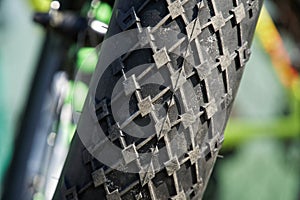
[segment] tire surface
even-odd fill
[[[74,200],[81,199],[85,200],[102,199],[114,200],[123,199],[127,200],[138,199],[201,199],[205,189],[224,138],[223,134],[238,87],[241,79],[245,64],[249,60],[251,43],[262,2],[257,0],[132,0],[120,0],[115,2],[114,11],[107,36],[108,38],[123,31],[138,27],[154,27],[169,28],[187,35],[189,39],[189,43],[193,50],[190,54],[195,61],[196,66],[187,67],[184,72],[184,82],[188,83],[190,87],[183,84],[179,92],[179,101],[188,103],[187,97],[190,92],[196,96],[196,109],[191,112],[193,116],[199,118],[199,130],[194,132],[187,128],[180,147],[185,150],[183,156],[176,157],[172,151],[173,146],[168,153],[165,168],[158,171],[153,171],[153,174],[127,173],[110,168],[93,157],[82,143],[79,136],[75,134],[70,151],[57,187],[54,199],[59,200],[63,199]],[[106,73],[105,78],[100,81],[96,96],[102,106],[98,119],[101,126],[105,128],[109,137],[111,127],[114,127],[109,101],[115,84],[122,76],[122,65],[125,72],[133,69],[136,65],[150,62],[155,63],[155,54],[160,50],[154,49],[147,49],[130,53],[126,58],[122,58],[120,63],[115,64],[111,73]],[[169,146],[168,137],[178,133],[175,125],[161,138],[154,137],[151,140],[136,138],[125,135],[122,141],[119,136],[113,136],[120,148],[126,149],[130,145],[136,146],[145,140],[145,151],[161,146]],[[163,89],[153,85],[139,88],[139,92],[143,99],[149,96],[153,97]],[[129,107],[134,111],[139,109],[136,105],[140,100],[133,96],[134,105]],[[180,115],[175,113],[167,112],[169,118]],[[180,113],[181,120],[186,112],[184,108],[185,112]],[[172,77],[174,72],[170,72]]]

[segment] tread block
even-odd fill
[[[252,18],[254,15],[254,13],[259,11],[259,2],[256,0],[248,0],[247,3],[249,7],[248,8],[249,18]]]
[[[159,168],[160,165],[159,150],[157,146],[155,148],[151,148],[151,159],[152,157],[151,163],[155,169]]]
[[[221,148],[222,145],[224,141],[224,134],[222,134],[224,133],[220,134],[217,140],[217,143],[220,148]]]
[[[216,154],[214,153],[218,150],[219,144],[218,146],[219,133],[215,133],[217,134],[213,136],[213,138],[208,141],[207,144],[211,153],[214,154]]]
[[[200,178],[200,182],[195,184],[193,187],[193,190],[196,198],[200,193],[201,195],[202,190],[203,192],[204,186],[203,187],[204,183],[203,185],[203,180],[204,179]],[[194,197],[193,199],[195,199]]]
[[[153,55],[154,60],[156,64],[157,68],[160,68],[166,64],[171,61],[171,60],[165,47],[161,49]]]
[[[204,63],[200,64],[200,65],[195,67],[195,68],[197,71],[197,73],[201,81],[207,78],[208,76],[211,72],[210,66],[206,60]]]
[[[222,15],[222,13],[217,13],[217,14],[209,20],[211,21],[214,31],[216,32],[220,30],[223,26],[225,26],[226,21],[225,20]]]
[[[168,161],[164,163],[164,164],[166,168],[166,170],[168,174],[168,176],[170,176],[176,172],[176,171],[180,169],[180,164],[177,157],[176,156],[172,158]]]
[[[180,0],[177,0],[173,2],[168,6],[168,9],[170,13],[172,19],[174,19],[183,14],[184,13],[184,9],[183,8]]]
[[[231,10],[231,11],[234,15],[235,23],[238,24],[246,17],[246,14],[244,6],[241,2],[238,6]]]
[[[146,46],[150,41],[154,41],[154,37],[153,36],[150,32],[151,32],[150,29],[150,27],[148,27],[144,29],[137,35],[138,37],[139,42],[142,47]]]
[[[143,199],[143,195],[142,192],[139,192],[139,193],[135,195],[135,200],[142,200]]]
[[[115,124],[111,126],[108,128],[108,134],[109,132],[108,138],[112,141],[113,141],[121,137],[121,130],[119,126],[119,124]]]
[[[200,160],[201,162],[201,159],[207,161],[211,159],[212,157],[212,153],[208,142],[206,142],[206,147],[205,145],[203,149],[202,147],[202,151],[201,154],[205,156],[202,158],[201,156]]]
[[[122,150],[122,153],[125,163],[128,164],[133,161],[137,159],[138,159],[138,153],[136,149],[136,146],[133,144],[130,145],[126,147],[126,148]]]
[[[250,5],[250,9],[260,10],[259,9],[259,1],[255,0],[249,0],[248,2],[247,0],[249,7]]]
[[[237,58],[240,64],[240,67],[244,67],[246,63],[249,59],[251,54],[251,51],[249,47],[248,46],[247,42],[242,45],[244,46],[238,47],[240,48],[236,50],[237,56]]]
[[[187,198],[184,191],[182,191],[175,196],[170,199],[174,200],[186,200]]]
[[[205,116],[206,120],[211,119],[213,115],[217,112],[218,108],[217,110],[217,106],[214,99],[213,101],[212,99],[212,101],[208,103],[204,106],[201,106],[204,108],[205,112]]]
[[[138,89],[140,89],[140,87],[137,81],[136,82],[136,78],[135,75],[133,75],[131,76],[125,80],[123,82],[124,91],[126,96],[130,95],[136,91]]]
[[[168,116],[168,115],[164,118],[163,118],[155,124],[155,128],[157,135],[157,137],[160,139],[161,138],[171,130],[171,125],[170,120]]]
[[[201,34],[202,30],[199,18],[198,17],[195,19],[190,23],[186,26],[187,35],[189,40],[191,41],[195,39],[196,38]]]
[[[149,166],[147,166],[139,172],[140,180],[140,181],[143,187],[145,185],[151,180],[155,177],[155,173],[152,162]]]
[[[174,73],[171,76],[172,87],[174,91],[175,91],[183,85],[187,80],[186,81],[186,76],[184,70],[180,69],[178,70]]]
[[[96,105],[96,111],[98,120],[101,120],[106,117],[110,114],[107,103],[107,99],[106,98],[102,100]]]
[[[147,97],[140,102],[138,103],[138,107],[141,113],[142,118],[143,117],[150,113],[153,109],[154,109],[152,104],[151,97],[149,96]]]
[[[205,7],[204,1],[200,1],[202,2],[198,2],[197,5],[197,6],[199,10]]]
[[[107,200],[121,200],[121,197],[119,192],[117,191],[119,190],[115,190],[112,192],[107,194],[106,196]]]
[[[200,147],[196,147],[196,148],[188,153],[190,160],[190,161],[192,165],[196,163],[201,156],[201,152],[199,148]]]
[[[106,179],[104,171],[101,167],[100,169],[96,170],[97,171],[92,172],[92,176],[93,182],[95,187],[97,187],[105,183],[106,181]]]
[[[185,129],[189,127],[191,125],[196,121],[195,116],[196,115],[194,115],[192,110],[189,110],[189,111],[185,113],[180,116],[181,117],[181,121]]]
[[[224,109],[228,107],[231,103],[233,99],[232,89],[229,89],[229,92],[225,94],[222,98],[222,100],[223,100],[221,104],[221,108]]]
[[[230,55],[227,49],[225,50],[224,51],[224,55],[223,55],[218,58],[217,59],[217,60],[220,64],[220,71],[225,71],[231,64],[232,60]]]

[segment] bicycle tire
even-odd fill
[[[185,79],[193,87],[183,87],[184,92],[196,94],[198,109],[203,114],[199,117],[201,125],[193,145],[186,146],[188,138],[183,137],[182,147],[185,151],[182,157],[169,157],[165,168],[158,171],[153,171],[153,174],[127,173],[111,168],[93,157],[82,142],[78,134],[75,134],[66,162],[53,199],[81,199],[85,200],[100,199],[116,200],[123,199],[201,199],[203,195],[219,151],[224,139],[224,131],[243,72],[250,55],[250,47],[262,2],[257,0],[228,0],[224,1],[208,0],[168,0],[152,1],[136,0],[130,1],[120,0],[115,2],[113,15],[106,38],[137,27],[155,27],[159,25],[164,28],[170,28],[181,33],[188,35],[191,43],[199,44],[200,48],[195,47],[193,56],[199,56],[199,67],[186,72]],[[116,82],[122,76],[120,62],[110,73],[106,73],[106,78],[102,83],[105,87],[98,87],[99,96],[103,97],[111,95],[114,85],[109,82]],[[129,68],[148,60],[158,62],[155,58],[154,51],[146,50],[132,53],[123,64]],[[103,126],[110,126],[105,119],[111,118],[111,110],[107,109],[99,121]],[[139,88],[141,93],[146,93],[141,97],[145,98],[150,95],[152,88]],[[225,115],[224,124],[218,125],[219,118],[215,114],[220,111]],[[149,141],[149,146],[161,140]],[[130,144],[135,144],[136,140],[132,139]],[[146,175],[146,181],[140,177]],[[170,134],[171,129],[166,135]],[[172,131],[176,133],[176,129]]]

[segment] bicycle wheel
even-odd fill
[[[132,1],[120,0],[115,3],[114,10],[106,40],[102,46],[98,65],[90,86],[90,91],[74,138],[55,194],[54,199],[183,199],[201,199],[224,138],[223,134],[245,65],[250,55],[250,46],[262,2],[257,0],[228,0],[224,1],[208,0],[170,0],[152,1],[136,0]]]

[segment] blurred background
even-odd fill
[[[3,191],[5,176],[8,170],[13,170],[20,166],[8,167],[12,159],[21,164],[23,158],[28,160],[28,166],[23,166],[24,172],[16,173],[14,178],[30,179],[33,199],[48,199],[53,192],[76,125],[70,118],[81,109],[87,90],[88,78],[93,72],[97,58],[97,52],[94,48],[102,39],[111,15],[112,1],[80,1],[62,5],[45,0],[0,0],[0,7],[0,153],[0,196]],[[246,67],[243,79],[234,106],[230,121],[226,129],[224,146],[221,153],[223,158],[218,159],[204,198],[210,200],[241,200],[253,199],[262,200],[300,200],[300,83],[298,73],[300,69],[300,0],[266,0],[259,21],[252,47],[252,56]],[[57,22],[54,26],[45,15],[34,15],[35,12],[52,12],[54,16],[60,6],[74,10],[81,16],[88,16],[88,21],[69,14],[63,26]],[[24,143],[35,145],[39,151],[20,148]],[[82,22],[90,27],[91,31],[83,32],[77,27],[82,27]],[[28,156],[13,157],[14,148]],[[75,69],[82,73],[75,82],[72,75]],[[18,133],[25,134],[25,139],[18,141]],[[69,35],[69,39],[65,40],[61,35]],[[77,31],[76,37],[69,33]],[[37,114],[39,109],[44,115]],[[42,144],[38,141],[47,141]]]

